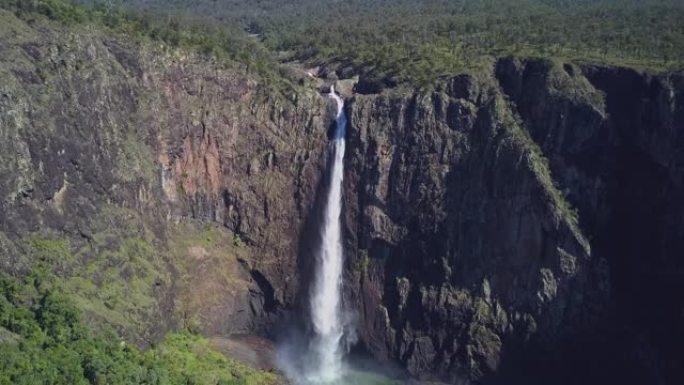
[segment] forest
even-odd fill
[[[80,311],[60,289],[54,276],[38,266],[29,276],[19,279],[0,273],[0,367],[0,385],[71,384],[149,384],[188,385],[195,384],[228,385],[267,385],[275,383],[276,375],[255,370],[228,358],[213,350],[206,339],[186,332],[169,334],[164,341],[151,349],[142,351],[119,338],[113,330],[95,334],[82,322]]]
[[[24,14],[41,13],[68,23],[90,20],[116,30],[162,40],[173,46],[186,45],[196,46],[204,53],[238,62],[272,82],[278,80],[276,62],[297,61],[309,66],[324,65],[334,68],[342,75],[363,74],[395,83],[406,82],[426,85],[438,78],[466,71],[486,70],[496,58],[510,55],[624,66],[658,71],[680,69],[684,62],[684,2],[676,0],[482,0],[478,1],[422,0],[297,0],[293,1],[263,0],[1,0],[0,5]]]
[[[300,0],[290,1],[268,0],[79,0],[108,9],[123,8],[141,14],[161,14],[168,20],[180,20],[184,23],[207,25],[206,20],[213,20],[219,29],[237,27],[256,37],[281,60],[297,60],[310,64],[343,63],[357,72],[372,73],[402,81],[429,82],[440,76],[487,67],[497,57],[508,55],[601,63],[658,70],[680,69],[684,60],[684,2],[676,0],[477,0],[419,0]]]

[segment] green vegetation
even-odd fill
[[[50,272],[55,284],[67,296],[82,313],[83,320],[96,331],[114,329],[128,341],[143,345],[156,340],[174,324],[173,317],[181,317],[186,328],[196,330],[198,322],[187,322],[196,316],[198,303],[206,304],[210,300],[219,304],[225,294],[247,289],[239,268],[238,258],[249,259],[249,250],[239,236],[218,225],[195,223],[180,224],[168,232],[168,244],[146,229],[156,218],[143,218],[137,211],[105,204],[99,213],[88,219],[88,242],[69,241],[66,234],[46,231],[28,234],[16,241],[15,251],[10,253],[18,258],[9,271],[17,270],[17,276],[23,276],[37,269]],[[202,286],[208,282],[220,284],[220,288]],[[7,245],[15,245],[8,238]]]
[[[70,245],[67,239],[54,239],[41,237],[36,234],[32,234],[26,237],[24,247],[27,251],[30,260],[53,266],[56,271],[63,271],[68,268],[70,264],[75,261],[70,251]]]
[[[95,336],[82,324],[79,311],[55,285],[55,278],[49,274],[37,270],[21,281],[0,275],[0,384],[30,385],[45,384],[184,384],[241,384],[250,385],[271,384],[275,382],[274,374],[256,371],[229,359],[211,349],[206,339],[184,332],[169,335],[161,344],[143,352],[124,342],[110,332],[103,337]]]
[[[285,1],[277,0],[73,0],[93,7],[78,6],[67,0],[0,0],[0,6],[14,11],[19,16],[29,20],[39,14],[66,24],[92,23],[111,30],[160,41],[172,46],[194,47],[208,55],[239,63],[265,80],[267,85],[281,86],[283,81],[276,58],[282,61],[298,60],[309,65],[325,64],[337,67],[342,74],[361,73],[380,82],[391,83],[407,81],[427,85],[440,76],[488,68],[495,58],[507,55],[555,58],[566,61],[586,61],[659,70],[681,69],[684,64],[684,3],[678,0],[488,0],[472,1],[422,0],[350,0],[346,1],[306,0]]]
[[[582,241],[584,247],[588,247],[588,243],[581,231],[579,227],[579,212],[568,201],[566,197],[552,177],[548,160],[544,155],[542,150],[539,146],[532,138],[528,130],[523,128],[523,124],[518,116],[513,115],[510,109],[505,107],[506,103],[502,98],[496,100],[499,117],[502,121],[502,127],[506,127],[511,135],[511,140],[517,142],[525,151],[524,158],[529,167],[536,175],[543,186],[546,193],[556,210],[556,215],[567,224],[576,236],[578,240]],[[596,99],[596,103],[603,103],[603,99]],[[587,95],[581,94],[584,98]]]
[[[389,81],[409,80],[420,83],[433,82],[438,76],[487,67],[494,58],[506,55],[516,55],[524,57],[553,57],[565,60],[595,62],[657,69],[682,68],[684,61],[684,2],[677,0],[460,0],[355,0],[339,1],[317,0],[257,0],[109,0],[107,3],[169,16],[201,17],[240,27],[260,37],[266,47],[280,54],[283,60],[300,60],[310,64],[333,63]],[[85,3],[103,4],[103,0],[80,0]]]
[[[370,259],[369,257],[368,250],[366,249],[359,249],[358,252],[358,262],[357,260],[356,270],[360,272],[364,275],[367,274],[370,263]]]
[[[98,3],[93,7],[85,7],[69,0],[0,0],[0,7],[11,11],[18,17],[29,22],[35,22],[42,17],[68,26],[89,25],[115,33],[123,33],[130,37],[160,42],[171,48],[179,47],[195,49],[199,52],[226,64],[237,64],[241,68],[259,77],[263,82],[263,89],[267,90],[288,85],[279,73],[279,68],[269,51],[256,41],[250,38],[235,24],[224,23],[212,18],[198,18],[191,15],[167,15],[163,17],[147,12],[132,11],[119,7],[113,7]],[[129,161],[139,161],[133,158]]]
[[[80,307],[91,316],[99,318],[111,325],[121,328],[132,328],[137,330],[154,329],[153,323],[158,313],[158,297],[155,293],[155,288],[171,288],[171,276],[164,268],[164,260],[148,241],[134,237],[117,240],[98,235],[98,240],[100,249],[89,258],[84,258],[76,268],[77,274],[63,277],[65,291],[71,294]],[[151,325],[140,324],[145,321]],[[111,242],[105,247],[105,242]],[[87,253],[88,249],[80,251]]]
[[[32,233],[12,241],[0,232],[0,241],[12,247],[8,255],[17,259],[10,270],[13,279],[0,272],[0,384],[272,384],[277,380],[272,373],[260,372],[226,358],[210,348],[208,341],[187,332],[169,334],[162,343],[154,345],[170,328],[175,316],[194,317],[199,303],[216,300],[218,304],[225,294],[246,289],[239,279],[238,262],[232,252],[248,252],[234,246],[234,234],[216,225],[186,224],[170,232],[173,245],[159,247],[160,241],[145,228],[150,225],[136,211],[105,205],[98,214],[90,217],[86,226],[87,243],[60,233],[47,231]],[[194,330],[197,324],[183,320],[184,330]],[[200,287],[207,279],[222,286]],[[149,345],[153,347],[143,352],[134,347]],[[193,285],[193,291],[183,292],[184,285]],[[177,294],[172,304],[167,300]]]
[[[162,307],[165,298],[173,288],[172,275],[168,267],[169,260],[164,250],[155,246],[158,242],[153,234],[145,230],[146,224],[136,211],[104,204],[99,213],[88,218],[87,229],[88,241],[69,240],[65,234],[47,231],[26,234],[16,242],[18,251],[15,266],[19,271],[19,277],[37,269],[49,272],[60,290],[69,296],[91,326],[95,328],[111,328],[138,344],[154,340],[156,332],[165,330],[166,325],[159,322],[160,315],[171,310]]]
[[[244,242],[238,234],[234,234],[233,237],[233,245],[238,248],[243,247],[245,246]]]

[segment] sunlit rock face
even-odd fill
[[[0,168],[0,268],[13,274],[27,273],[44,252],[32,245],[66,245],[64,255],[49,256],[56,272],[65,280],[71,295],[82,301],[88,320],[109,325],[142,346],[158,340],[169,328],[186,327],[209,335],[270,330],[274,315],[293,302],[299,287],[297,253],[302,224],[309,211],[324,167],[328,125],[333,118],[327,114],[325,99],[308,87],[296,94],[268,95],[257,79],[238,66],[226,66],[194,52],[169,49],[95,31],[88,33],[57,31],[40,24],[30,26],[8,14],[1,15],[8,21],[2,31],[2,62]]]

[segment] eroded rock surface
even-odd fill
[[[478,79],[460,75],[435,92],[404,95],[356,96],[351,105],[350,166],[352,178],[349,183],[347,219],[351,249],[360,250],[351,260],[350,289],[363,315],[362,339],[377,356],[400,359],[412,374],[428,379],[448,378],[452,382],[483,379],[499,371],[512,357],[506,349],[517,350],[532,339],[541,346],[562,345],[562,341],[596,322],[609,295],[605,289],[609,279],[600,256],[594,256],[562,194],[555,187],[537,147],[512,112],[492,79]]]
[[[325,99],[313,90],[285,96],[260,93],[262,85],[237,64],[221,64],[199,54],[132,42],[124,36],[28,24],[4,13],[1,50],[0,121],[3,139],[0,144],[0,218],[2,269],[18,275],[30,271],[38,258],[45,258],[66,281],[67,290],[82,299],[87,315],[107,323],[142,344],[157,340],[166,330],[184,325],[210,334],[264,330],[271,316],[293,301],[298,285],[297,250],[301,224],[308,214],[323,167],[328,125]]]

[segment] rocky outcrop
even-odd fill
[[[542,348],[561,345],[570,336],[591,332],[607,299],[608,277],[600,257],[594,255],[563,195],[555,187],[539,150],[519,123],[492,80],[458,76],[434,92],[418,92],[413,94],[358,96],[350,104],[350,180],[347,186],[347,219],[350,250],[360,250],[351,259],[349,276],[351,299],[361,310],[361,338],[375,356],[399,359],[412,374],[426,379],[447,379],[453,383],[486,380],[510,366],[526,345]]]
[[[0,144],[0,218],[2,270],[15,274],[28,273],[42,257],[64,281],[65,289],[80,300],[87,316],[108,324],[142,344],[158,339],[167,329],[184,325],[211,334],[264,330],[270,316],[294,299],[298,285],[297,240],[323,168],[327,126],[324,99],[314,91],[292,89],[287,96],[266,94],[261,80],[236,64],[219,63],[190,51],[169,49],[95,31],[84,32],[38,23],[32,26],[3,11],[1,75],[0,118],[3,139]]]
[[[450,382],[521,383],[603,383],[616,380],[628,383],[676,383],[683,377],[681,356],[676,352],[682,341],[682,302],[671,295],[682,290],[681,260],[684,223],[680,219],[682,186],[682,75],[677,73],[655,76],[626,69],[503,59],[496,64],[495,78],[459,76],[441,84],[434,92],[357,95],[349,107],[351,127],[347,206],[348,250],[357,250],[351,257],[348,275],[350,307],[360,309],[361,337],[366,349],[379,357],[399,360],[412,374],[425,379],[446,379]]]

